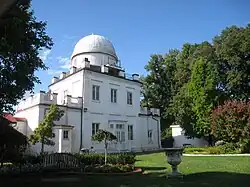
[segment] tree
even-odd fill
[[[30,7],[30,0],[26,0],[24,1],[19,1],[12,6],[11,11],[5,12],[4,17],[7,17],[6,23],[1,26],[0,33],[0,113],[13,110],[13,106],[17,105],[18,101],[23,97],[26,91],[30,92],[33,90],[35,83],[40,83],[39,79],[34,75],[35,71],[40,69],[45,70],[47,68],[42,60],[39,56],[39,52],[44,49],[50,49],[53,44],[52,39],[45,33],[46,23],[41,21],[36,21],[34,14]],[[14,10],[15,15],[12,14]]]
[[[238,27],[234,26],[224,29],[219,36],[217,36],[213,39],[213,43],[218,60],[218,69],[220,77],[220,80],[218,88],[224,93],[226,94],[228,99],[249,101],[250,97],[250,36],[250,23],[245,27]]]
[[[161,130],[163,131],[168,128],[172,121],[172,117],[169,113],[168,109],[170,102],[171,104],[172,97],[174,90],[174,82],[173,76],[175,75],[176,63],[177,57],[179,53],[178,50],[170,50],[165,56],[159,55],[152,55],[150,60],[148,64],[145,68],[149,73],[145,78],[144,76],[143,80],[142,95],[143,95],[142,106],[150,108],[150,107],[159,108],[162,117],[161,120]]]
[[[105,166],[107,163],[107,154],[108,142],[110,142],[114,140],[117,140],[117,137],[110,132],[105,130],[99,129],[97,133],[93,136],[92,135],[92,139],[93,141],[97,141],[101,142],[104,141],[105,155]]]
[[[213,66],[212,62],[208,61],[203,58],[201,58],[194,62],[192,68],[190,81],[188,82],[187,89],[187,93],[191,100],[191,107],[196,119],[196,122],[192,124],[193,132],[195,132],[195,137],[203,137],[211,141],[210,115],[210,113],[217,101],[216,80],[215,68]]]
[[[211,125],[212,133],[218,141],[219,140],[223,140],[226,142],[236,143],[239,142],[244,142],[245,139],[249,139],[250,137],[250,102],[247,103],[243,101],[235,101],[237,100],[232,101],[228,100],[224,104],[219,106],[214,109],[211,115]]]
[[[16,162],[20,161],[21,157],[20,151],[21,149],[19,148],[25,148],[23,149],[24,151],[27,146],[28,143],[27,138],[27,137],[21,133],[11,126],[11,122],[5,118],[1,116],[0,117],[0,163],[1,163],[0,167],[4,166],[3,165],[3,162]]]
[[[35,144],[39,142],[41,143],[41,154],[45,153],[44,152],[44,145],[54,145],[54,142],[51,140],[52,136],[52,132],[53,126],[55,126],[54,122],[57,121],[59,121],[62,116],[64,115],[64,111],[60,109],[55,105],[53,105],[55,104],[51,105],[49,110],[44,119],[43,120],[34,131],[34,135],[33,133],[30,138],[30,142],[33,144]]]

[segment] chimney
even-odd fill
[[[70,69],[70,74],[72,74],[76,72],[76,67],[74,66],[73,65]]]
[[[84,62],[82,63],[84,63],[83,67],[85,67],[89,68],[90,66],[90,60],[89,62],[88,58],[84,58]]]
[[[58,79],[58,77],[53,77],[52,79],[52,83],[55,83]]]
[[[60,75],[60,79],[61,79],[65,78],[66,74],[66,72],[62,72]]]
[[[139,81],[139,75],[137,74],[132,74],[133,81],[134,80]]]
[[[108,69],[109,71],[108,67],[107,67],[104,65],[102,65],[101,68],[101,72],[104,73],[108,73]]]

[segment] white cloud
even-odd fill
[[[58,56],[60,57],[57,57],[58,62],[63,65],[60,66],[61,69],[69,69],[70,65],[70,59],[68,57],[64,57]]]
[[[51,51],[52,50],[46,49],[42,51],[39,55],[39,56],[44,63],[48,58],[49,55]]]
[[[50,69],[46,72],[50,75],[57,75],[61,73],[63,71]]]

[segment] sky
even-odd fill
[[[187,42],[192,43],[199,43],[203,41],[211,41],[214,36],[219,35],[222,30],[232,25],[245,26],[250,22],[250,0],[140,0],[60,0],[32,0],[32,8],[38,21],[47,21],[47,33],[53,40],[54,44],[51,50],[45,50],[41,51],[40,56],[49,68],[49,70],[35,72],[43,84],[35,85],[35,92],[42,90],[47,91],[48,86],[51,82],[52,76],[58,76],[60,72],[67,71],[69,60],[75,45],[79,40],[85,36],[92,34],[96,34],[101,35],[109,39],[113,44],[120,60],[127,73],[133,73],[146,74],[144,67],[150,59],[151,54],[164,54],[174,48],[181,49],[182,45]]]

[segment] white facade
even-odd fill
[[[174,147],[181,147],[187,145],[194,147],[201,147],[209,145],[207,144],[209,143],[205,140],[201,138],[200,139],[198,138],[188,138],[188,137],[184,135],[184,130],[178,125],[173,125],[171,126],[172,130],[172,135],[174,139]]]
[[[102,36],[94,35],[90,35],[80,40],[76,45],[71,58],[71,67],[69,72],[62,72],[60,77],[54,77],[47,93],[42,91],[27,99],[19,104],[17,112],[15,116],[26,118],[27,122],[27,136],[29,136],[43,119],[46,112],[49,108],[50,104],[56,104],[65,112],[63,116],[54,128],[54,138],[55,146],[51,147],[47,146],[45,150],[56,152],[79,152],[80,149],[84,148],[88,149],[92,147],[97,151],[103,151],[104,147],[102,143],[92,141],[91,136],[99,129],[104,129],[114,133],[119,140],[109,145],[109,151],[115,152],[118,151],[138,151],[146,149],[160,149],[160,114],[159,109],[146,109],[140,107],[140,95],[141,83],[139,80],[139,75],[135,74],[128,77],[123,69],[120,65],[113,46],[111,42]],[[36,145],[31,148],[38,153],[40,149],[40,145]]]

